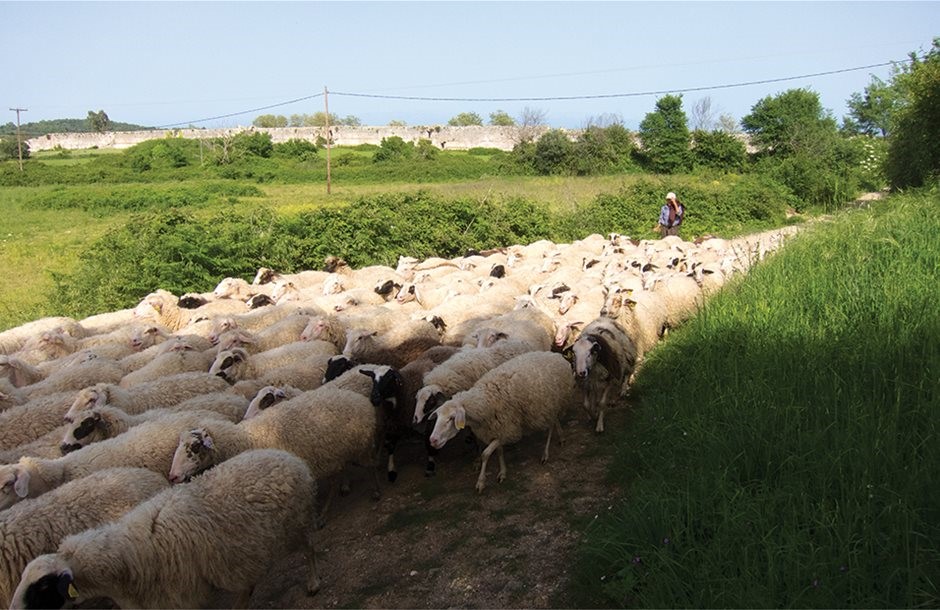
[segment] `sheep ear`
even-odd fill
[[[29,487],[30,475],[28,470],[22,467],[16,467],[16,477],[13,489],[17,496],[22,499],[27,497],[29,494]]]
[[[466,424],[466,416],[465,411],[463,407],[458,406],[455,410],[454,416],[454,420],[455,426],[457,430],[461,430],[465,428]]]
[[[561,351],[562,355],[567,361],[572,362],[574,358],[573,348],[570,346]]]
[[[364,375],[367,376],[372,379],[375,380],[375,373],[373,370],[369,369],[359,369],[359,372]]]
[[[212,437],[207,433],[202,436],[201,442],[204,447],[208,449],[213,449],[214,443]]]

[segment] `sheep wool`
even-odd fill
[[[122,609],[159,607],[192,608],[219,604],[218,592],[237,594],[237,606],[246,606],[251,592],[278,558],[298,548],[306,552],[308,571],[306,585],[308,595],[320,590],[313,552],[315,481],[303,460],[282,451],[268,450],[250,452],[232,459],[186,485],[172,487],[147,500],[116,521],[63,539],[56,553],[39,556],[27,565],[13,597],[12,607],[61,607],[67,603],[98,597],[111,597]]]

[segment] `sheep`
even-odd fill
[[[604,414],[611,392],[619,396],[624,390],[636,364],[636,346],[624,329],[615,321],[608,318],[598,318],[586,326],[571,348],[575,376],[582,386],[584,407],[590,416],[596,418],[595,432],[600,433],[604,432]]]
[[[40,555],[27,565],[13,596],[11,607],[58,607],[96,597],[107,597],[123,608],[159,607],[192,608],[219,604],[219,593],[238,594],[235,606],[246,607],[252,591],[277,559],[294,550],[303,550],[307,558],[306,592],[311,595],[319,591],[320,581],[315,567],[313,540],[314,536],[316,481],[303,461],[285,451],[252,451],[228,461],[186,485],[175,486],[148,499],[116,521],[63,539],[55,553]]]
[[[533,346],[528,342],[515,340],[506,340],[495,343],[492,347],[482,348],[463,348],[443,363],[427,373],[423,380],[424,386],[417,392],[414,419],[415,424],[420,423],[426,414],[441,404],[446,399],[461,391],[471,388],[486,372],[515,357],[533,350]]]
[[[317,340],[322,340],[331,342],[336,346],[338,350],[342,350],[345,345],[346,339],[346,327],[336,315],[328,315],[326,316],[315,316],[310,319],[300,336],[300,340],[304,341]]]
[[[530,342],[535,350],[550,350],[556,330],[554,321],[549,315],[537,308],[527,307],[511,311],[483,322],[466,336],[464,340],[464,345],[474,345],[478,347],[489,347],[496,341],[502,339],[517,339]]]
[[[244,347],[253,354],[276,348],[288,343],[295,342],[301,340],[301,334],[310,323],[311,316],[300,314],[292,314],[255,333],[237,328],[220,335],[217,347],[218,351],[222,351],[236,347]]]
[[[96,384],[80,390],[64,418],[71,422],[83,410],[106,405],[120,409],[130,415],[136,415],[151,409],[172,406],[197,396],[217,392],[222,392],[228,389],[226,382],[212,374],[199,372],[187,372],[160,378],[128,388],[113,384]]]
[[[504,446],[515,443],[527,432],[548,431],[547,439],[541,458],[543,464],[549,459],[549,448],[553,431],[557,431],[559,442],[563,442],[559,418],[574,401],[575,387],[569,364],[561,354],[537,351],[521,355],[502,364],[487,373],[471,388],[456,394],[437,410],[437,418],[430,439],[431,446],[439,449],[468,424],[479,441],[487,445],[482,453],[482,465],[476,484],[476,490],[481,493],[485,487],[487,461],[494,451],[499,450],[500,469],[497,479],[500,483],[506,478],[506,467],[503,455]]]
[[[118,519],[137,505],[169,487],[168,481],[160,474],[137,468],[113,468],[100,471],[69,483],[31,502],[18,504],[4,513],[0,520],[0,604],[8,608],[15,588],[26,565],[37,556],[54,552],[63,538]]]
[[[213,345],[217,345],[219,336],[224,332],[238,328],[252,332],[257,332],[271,325],[292,314],[302,314],[314,316],[326,314],[323,310],[308,304],[301,307],[295,304],[290,303],[266,308],[235,316],[218,316],[211,322],[211,329],[207,337]]]
[[[314,476],[319,480],[341,472],[348,461],[370,466],[375,487],[373,497],[379,498],[379,486],[375,467],[381,422],[368,398],[351,391],[333,388],[322,388],[301,394],[238,424],[218,421],[181,432],[169,473],[170,482],[182,482],[245,451],[262,448],[276,448],[290,451],[305,460]],[[332,496],[332,492],[322,511],[325,515]]]
[[[278,403],[285,401],[300,395],[304,391],[288,386],[278,387],[269,385],[262,388],[250,402],[242,417],[242,421],[250,419],[257,416],[263,411]]]
[[[144,297],[134,309],[135,318],[149,319],[173,331],[178,331],[187,325],[194,317],[193,312],[179,307],[177,297],[166,290],[160,289]]]
[[[694,315],[702,305],[703,297],[701,288],[694,278],[684,274],[671,274],[667,276],[659,276],[652,289],[656,293],[663,297],[667,310],[667,325],[671,328],[675,328]]]
[[[246,400],[242,397],[228,393],[216,393],[185,401],[168,408],[151,409],[135,415],[129,414],[121,409],[105,405],[82,411],[71,420],[58,435],[59,441],[57,447],[63,454],[78,450],[91,444],[119,436],[133,427],[146,422],[168,417],[181,412],[192,414],[200,412],[216,414],[229,421],[236,422],[241,419],[247,408]]]
[[[53,458],[61,456],[60,444],[61,438],[68,428],[68,424],[63,424],[46,433],[36,439],[6,450],[0,451],[0,464],[7,464],[17,462],[20,458],[25,456],[43,458]]]
[[[137,371],[149,364],[160,355],[176,351],[186,351],[205,352],[213,348],[209,340],[196,334],[183,334],[181,335],[169,335],[165,340],[159,341],[152,345],[120,359],[119,363],[127,374]]]
[[[19,350],[29,338],[40,334],[44,331],[56,328],[60,328],[70,335],[75,338],[81,338],[87,335],[87,331],[74,318],[64,317],[46,317],[0,332],[0,354],[10,354]]]
[[[219,299],[231,299],[238,300],[243,302],[256,295],[268,293],[269,291],[256,284],[250,284],[242,278],[227,277],[222,279],[213,291],[214,298]]]
[[[86,332],[86,336],[108,333],[126,326],[134,322],[134,309],[123,309],[121,310],[96,314],[82,319],[78,323]]]
[[[20,405],[11,408],[0,414],[0,450],[10,450],[36,440],[62,425],[64,416],[75,396],[75,392],[60,392],[38,397]]]
[[[428,348],[440,345],[441,335],[432,324],[423,320],[416,320],[393,331],[379,333],[378,331],[352,328],[346,331],[347,340],[342,352],[344,356],[357,362],[375,364],[386,364],[399,368],[417,357]]]
[[[72,480],[106,468],[124,466],[145,468],[165,475],[171,466],[180,431],[218,423],[231,423],[214,413],[202,411],[198,412],[181,412],[137,425],[120,436],[96,443],[54,459],[23,457],[15,464],[0,465],[0,511],[26,498],[35,498]]]
[[[325,341],[313,341],[290,343],[277,348],[256,354],[250,354],[243,348],[236,348],[219,352],[209,368],[211,374],[219,375],[228,381],[232,382],[248,378],[258,378],[277,369],[288,367],[307,366],[311,368],[325,368],[325,363],[328,358],[336,353],[335,345]],[[317,382],[323,378],[321,372]],[[280,385],[275,383],[265,385]]]
[[[53,372],[47,377],[41,381],[24,387],[23,391],[31,398],[43,395],[72,390],[76,391],[99,382],[116,383],[124,376],[124,370],[117,362],[106,358],[97,357],[92,354],[85,354],[71,361],[69,365]]]
[[[42,371],[37,368],[26,361],[15,356],[7,355],[0,355],[0,379],[6,379],[14,388],[21,388],[40,382],[45,376]]]
[[[612,290],[599,315],[616,320],[634,341],[636,348],[638,365],[648,351],[653,348],[663,334],[668,325],[668,318],[667,307],[662,297],[658,294],[647,291],[629,294],[619,290]]]
[[[214,360],[214,353],[210,350],[203,352],[190,349],[181,343],[180,348],[165,352],[156,357],[152,361],[138,369],[123,375],[119,382],[120,387],[129,388],[165,377],[190,372],[207,371]]]
[[[15,406],[25,403],[28,399],[20,389],[15,387],[7,378],[0,377],[0,412],[5,411]]]
[[[458,349],[450,346],[437,346],[426,350],[423,354],[400,369],[396,369],[386,365],[369,368],[363,367],[356,367],[339,377],[337,381],[352,376],[369,379],[370,395],[373,406],[385,408],[385,424],[384,445],[388,455],[387,468],[387,477],[390,482],[396,481],[398,475],[394,457],[397,446],[403,436],[414,430],[413,425],[416,403],[415,398],[418,390],[422,387],[425,374],[457,353]],[[426,458],[425,476],[434,476],[436,468],[435,458],[438,451],[429,445],[428,439],[430,430],[426,425],[419,431],[425,442]]]

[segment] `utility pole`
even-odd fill
[[[19,168],[22,173],[23,170],[22,147],[20,133],[20,113],[29,110],[24,108],[10,108],[9,111],[15,111],[17,115],[17,142],[18,146]]]
[[[331,145],[330,122],[328,104],[328,91],[326,86],[324,86],[325,118],[326,134],[327,166],[327,194],[331,195],[331,170],[330,155]]]

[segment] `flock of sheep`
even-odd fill
[[[692,316],[710,294],[782,243],[792,228],[731,240],[712,238],[690,243],[676,237],[636,242],[618,234],[594,235],[567,245],[543,241],[449,259],[400,259],[397,268],[374,266],[355,270],[332,256],[323,270],[284,275],[262,268],[253,282],[225,277],[212,293],[177,296],[159,289],[133,308],[83,319],[46,318],[0,333],[0,601],[12,607],[54,607],[107,599],[122,607],[196,607],[212,603],[224,591],[231,605],[245,605],[275,558],[301,547],[309,563],[307,593],[319,589],[313,545],[316,530],[325,526],[334,491],[348,489],[347,468],[367,468],[374,477],[373,497],[381,496],[380,469],[392,485],[397,478],[396,448],[411,439],[423,444],[426,475],[435,474],[435,456],[453,437],[472,435],[483,453],[476,491],[485,490],[489,457],[498,452],[498,482],[508,475],[502,448],[531,433],[547,433],[541,461],[548,461],[553,437],[561,441],[561,421],[580,404],[601,434],[607,405],[625,394],[644,355],[667,331]]]

